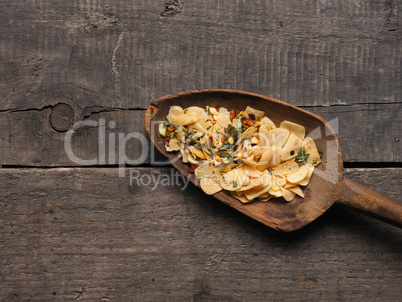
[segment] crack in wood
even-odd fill
[[[85,112],[85,110],[96,108],[101,108],[101,109],[93,111],[89,111],[91,112],[84,114],[83,118],[87,118],[94,114],[98,114],[103,112],[120,111],[145,111],[146,109],[147,108],[135,107],[129,107],[125,108],[121,107],[112,107],[94,106],[90,106],[82,108],[78,106],[81,109]],[[47,109],[53,109],[56,105],[60,103],[59,101],[58,103],[47,105],[42,107],[24,108],[16,108],[4,109],[0,109],[0,113],[4,113],[25,112],[35,111],[39,112],[43,111]]]
[[[147,110],[139,107],[129,107],[125,108],[119,107],[109,107],[95,106],[91,106],[89,107],[85,107],[83,111],[84,112],[82,120],[83,119],[87,119],[93,115],[107,112],[118,111],[143,111]],[[100,110],[96,110],[97,107]],[[94,110],[90,110],[92,109],[96,109]],[[85,112],[88,111],[90,112]]]
[[[52,109],[59,103],[55,103],[55,104],[46,105],[42,107],[24,108],[16,108],[4,109],[0,109],[0,113],[6,113],[23,112],[36,111],[40,112],[45,110],[48,109]]]
[[[377,105],[381,106],[382,105],[401,104],[402,102],[398,101],[394,101],[396,102],[374,102],[350,103],[344,102],[346,103],[333,103],[318,105],[301,105],[297,107],[304,108],[314,108],[333,107],[345,107],[362,106],[373,105]]]
[[[114,77],[114,83],[116,94],[119,98],[121,94],[119,85],[120,81],[120,74],[118,68],[118,64],[116,59],[118,50],[122,45],[124,40],[125,30],[124,30],[122,31],[121,31],[115,43],[112,53],[112,57],[110,61],[111,65],[111,67]]]
[[[83,287],[76,291],[73,291],[75,292],[73,293],[78,295],[73,299],[78,300],[83,294],[84,292],[85,294],[85,288]]]
[[[99,93],[95,91],[79,85],[72,83],[68,83],[75,87],[79,88],[88,92],[96,94],[97,93]]]
[[[302,105],[297,107],[304,108],[316,108],[345,107],[371,106],[376,105],[382,106],[380,105],[387,105],[402,104],[402,102],[396,101],[398,102],[387,102],[383,103],[377,102],[369,103],[371,102],[357,103],[349,103],[345,104],[339,103],[334,103],[318,105]],[[92,106],[88,106],[83,108],[77,105],[83,111],[90,109],[97,108],[103,108],[98,111],[90,112],[90,115],[84,113],[84,118],[88,118],[91,115],[103,112],[108,112],[120,110],[124,111],[125,110],[133,110],[144,111],[148,109],[140,106],[132,107],[114,107]],[[0,109],[0,113],[26,112],[31,111],[42,111],[49,108],[51,109],[59,103],[55,103],[41,107],[34,107],[18,108]],[[86,88],[76,85],[72,85],[79,88],[80,88],[89,92],[95,93],[95,91],[90,90]]]
[[[83,166],[63,165],[54,166],[50,165],[43,165],[39,166],[35,165],[1,165],[1,168],[6,169],[62,169],[78,169],[85,168],[83,169],[98,168],[117,169],[121,167],[117,164],[107,164],[103,165],[87,165]],[[398,169],[402,168],[402,162],[343,162],[345,169],[351,168],[374,169]],[[162,168],[168,168],[173,169],[173,166],[169,164],[156,164],[145,163],[136,165],[125,164],[126,168],[139,168],[143,169]]]

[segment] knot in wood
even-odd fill
[[[70,105],[63,103],[59,103],[51,110],[49,121],[53,129],[59,132],[64,132],[68,130],[71,126],[73,123],[75,119],[75,114],[73,109]]]

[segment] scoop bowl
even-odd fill
[[[304,126],[306,130],[306,135],[313,138],[319,151],[323,153],[322,162],[315,169],[309,184],[302,190],[306,198],[296,197],[289,203],[282,198],[271,199],[267,202],[256,201],[245,204],[236,199],[228,191],[221,191],[213,195],[217,199],[252,218],[274,229],[287,232],[299,229],[313,221],[325,212],[330,206],[336,202],[352,207],[402,228],[402,204],[348,179],[344,178],[342,157],[338,140],[335,132],[327,121],[316,115],[300,108],[266,96],[242,91],[218,89],[196,90],[168,95],[154,100],[148,107],[144,117],[145,128],[151,140],[159,152],[166,156],[175,168],[198,187],[199,183],[194,174],[190,173],[189,166],[181,161],[178,153],[165,151],[164,140],[158,137],[158,124],[168,113],[171,106],[176,105],[183,107],[195,106],[204,107],[209,106],[215,107],[220,106],[229,109],[237,108],[243,110],[248,106],[261,110],[278,126],[284,119]]]

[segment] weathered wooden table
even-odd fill
[[[269,229],[211,198],[191,184],[187,186],[170,166],[154,162],[147,147],[143,125],[144,110],[154,98],[180,91],[205,88],[226,88],[244,90],[271,96],[316,113],[332,123],[338,133],[348,177],[402,202],[401,186],[402,68],[401,7],[397,0],[358,1],[261,1],[178,1],[54,1],[0,1],[0,237],[0,301],[123,301],[136,300],[159,301],[277,301],[399,301],[402,294],[402,230],[336,205],[310,225],[293,233],[282,233]]]

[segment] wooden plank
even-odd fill
[[[138,161],[134,164],[149,164],[151,160],[146,148],[152,146],[148,143],[148,138],[143,127],[143,110],[135,110],[131,108],[90,107],[80,108],[66,98],[62,102],[70,103],[75,112],[75,122],[82,121],[93,124],[78,128],[71,136],[71,151],[79,160],[74,160],[66,150],[66,132],[57,131],[58,127],[63,127],[69,112],[62,117],[56,114],[57,108],[48,107],[41,110],[8,111],[0,113],[0,132],[2,136],[0,140],[0,165],[39,166],[115,165],[119,163],[119,158],[123,159],[128,158],[127,162]],[[396,139],[401,137],[402,120],[400,118],[402,111],[402,104],[366,104],[353,106],[305,107],[310,111],[318,114],[329,121],[338,134],[344,161],[373,162],[402,162],[401,143]],[[126,143],[119,135],[128,138],[135,133],[140,137],[128,139]],[[156,152],[156,161],[160,162],[163,158]],[[126,156],[119,156],[119,151],[124,151]],[[143,152],[147,154],[142,161],[141,156]],[[116,144],[109,145],[114,138]],[[145,139],[142,144],[139,138]],[[88,161],[95,158],[97,161]],[[109,157],[113,152],[115,156]],[[103,136],[105,140],[99,140]]]
[[[338,136],[344,161],[349,162],[401,162],[402,158],[402,150],[400,141],[402,134],[401,130],[402,128],[402,103],[380,105],[374,104],[365,104],[350,106],[318,107],[309,107],[305,109],[319,115],[328,121],[335,130]]]
[[[118,301],[138,299],[146,301],[173,300],[213,301],[252,300],[334,300],[397,301],[401,295],[402,265],[402,233],[399,229],[336,205],[312,224],[295,233],[279,233],[249,219],[243,215],[207,196],[191,185],[182,190],[183,185],[175,183],[174,171],[170,169],[137,168],[127,170],[126,177],[118,177],[117,168],[56,168],[52,169],[0,169],[0,246],[0,284],[0,297],[5,301],[89,300]],[[346,175],[401,201],[400,185],[401,169],[347,169]],[[163,177],[169,181],[153,189],[156,177]],[[130,172],[135,178],[130,185]]]
[[[311,110],[330,120],[339,119],[339,135],[345,161],[400,162],[402,153],[396,139],[400,139],[401,115],[401,44],[398,33],[396,1],[382,1],[368,5],[363,1],[330,4],[326,2],[294,1],[290,3],[257,1],[247,5],[240,1],[221,1],[218,5],[210,1],[183,4],[179,1],[168,4],[137,1],[108,5],[86,1],[58,4],[42,1],[28,4],[16,2],[0,5],[0,24],[4,30],[0,32],[0,128],[3,134],[0,144],[0,165],[68,166],[77,164],[66,157],[63,146],[63,133],[56,133],[48,124],[48,118],[53,107],[59,103],[66,103],[74,109],[76,121],[87,118],[94,112],[115,110],[122,111],[146,108],[151,100],[168,93],[199,88],[226,88],[241,89],[268,95]],[[78,155],[89,159],[99,155],[94,129],[76,134]],[[121,116],[132,112],[122,112],[119,118],[114,112],[105,119],[116,120],[121,133],[144,132],[138,125],[128,124]],[[138,146],[127,146],[127,153],[136,157]],[[357,121],[361,128],[354,130],[349,128],[350,121]],[[139,113],[133,113],[135,121],[141,118]]]
[[[150,100],[169,93],[200,88],[225,88],[240,89],[268,95],[301,106],[340,104],[371,104],[400,102],[402,49],[397,20],[398,12],[396,1],[378,1],[369,5],[363,1],[329,3],[325,1],[274,1],[270,3],[260,0],[246,5],[241,1],[199,1],[186,4],[176,1],[178,7],[167,14],[165,2],[121,1],[108,5],[87,0],[76,3],[54,3],[46,0],[35,3],[0,3],[0,25],[3,29],[0,34],[0,79],[1,109],[39,108],[52,102],[56,98],[85,93],[91,96],[75,100],[81,107],[104,106],[129,108],[135,106],[146,107]],[[40,98],[44,91],[50,91],[51,99]]]
[[[85,123],[80,126],[79,121],[71,126],[76,131],[62,132],[56,131],[50,123],[51,107],[43,110],[34,110],[0,114],[0,128],[3,137],[0,142],[2,165],[55,166],[71,166],[117,165],[119,157],[131,160],[139,159],[142,153],[148,154],[147,149],[149,145],[143,129],[143,117],[144,111],[116,110],[107,112],[111,109],[98,109],[94,112],[105,110],[105,112],[93,113],[86,117],[80,112],[81,120]],[[143,145],[138,138],[132,138],[123,143],[125,139],[136,132],[145,141]],[[149,163],[149,157],[148,156],[137,164]],[[120,151],[125,156],[118,156]],[[123,135],[124,139],[120,139],[120,135]]]
[[[348,168],[344,170],[345,176],[357,182],[370,187],[370,188],[383,194],[396,200],[402,201],[402,193],[400,189],[402,185],[402,169],[398,168],[385,168],[387,169],[376,168],[366,169],[362,168]]]
[[[72,106],[77,122],[97,111],[145,109],[151,100],[168,93],[199,88],[228,88],[248,90],[277,98],[320,114],[329,120],[339,119],[339,135],[345,161],[400,162],[402,153],[396,139],[400,139],[401,116],[401,44],[395,17],[398,13],[394,1],[383,1],[368,5],[364,1],[332,4],[325,2],[295,1],[291,3],[256,1],[246,6],[240,1],[221,1],[219,5],[209,1],[182,4],[179,0],[170,4],[135,1],[111,5],[82,1],[78,4],[41,2],[28,4],[16,2],[0,5],[0,24],[4,30],[0,32],[0,128],[3,134],[0,144],[0,165],[68,166],[77,164],[66,157],[63,146],[63,133],[56,133],[48,124],[48,118],[53,107],[60,102]],[[75,136],[79,155],[89,159],[98,155],[97,134],[92,131],[82,131]],[[132,112],[121,112],[118,118],[113,111],[105,120],[116,120],[121,133],[144,132],[139,124],[131,125],[121,116]],[[133,156],[138,152],[137,146],[127,146],[127,153]],[[355,130],[349,128],[350,121],[357,121],[363,127]],[[135,121],[141,118],[140,113],[133,113]]]

